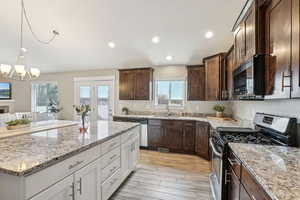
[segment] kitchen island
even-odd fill
[[[234,188],[232,189],[240,192],[240,199],[249,199],[244,197],[248,196],[252,199],[291,200],[300,200],[300,148],[275,146],[234,143],[229,144],[231,150],[237,158],[234,162],[230,161],[234,164],[233,170],[237,177],[241,176],[241,180],[240,189]],[[237,167],[240,160],[241,167]],[[236,187],[238,184],[232,184]]]
[[[109,198],[136,166],[139,154],[139,139],[140,125],[136,123],[97,121],[99,122],[92,123],[87,133],[81,134],[78,126],[71,126],[47,130],[24,135],[7,138],[0,140],[0,194],[1,200],[74,200],[79,200],[83,199],[96,200],[100,199],[105,200]]]

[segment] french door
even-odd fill
[[[89,116],[91,121],[102,120],[112,120],[113,106],[114,105],[113,98],[114,93],[113,86],[113,80],[94,81],[83,81],[79,80],[81,81],[75,81],[75,104],[77,105],[86,104],[90,105],[91,109],[90,115]]]

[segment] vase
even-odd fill
[[[223,112],[216,112],[216,117],[219,118],[223,118],[224,115]]]
[[[80,132],[83,133],[87,132],[88,127],[87,120],[87,116],[86,115],[82,115],[81,118],[81,123]]]

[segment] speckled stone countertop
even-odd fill
[[[176,120],[186,120],[199,121],[211,123],[210,124],[213,129],[215,129],[218,127],[243,127],[247,128],[251,127],[251,123],[250,125],[248,120],[248,122],[240,121],[241,120],[232,121],[226,121],[218,120],[210,118],[204,117],[191,117],[183,116],[185,117],[177,116],[164,116],[146,115],[114,115],[114,117],[132,118],[145,119],[157,119]]]
[[[256,145],[252,144],[230,143],[229,145],[234,152],[240,159],[244,165],[252,174],[265,190],[273,200],[300,200],[300,149],[298,148],[276,146]]]
[[[110,122],[99,121],[91,125],[87,133],[83,134],[79,132],[79,126],[73,126],[49,130],[34,133],[20,136],[12,137],[4,139],[0,139],[0,173],[5,173],[17,176],[27,176],[43,169],[59,162],[72,156],[106,141],[120,134],[139,125],[138,123]]]

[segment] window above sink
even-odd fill
[[[155,82],[155,105],[159,106],[162,105],[176,107],[183,107],[184,105],[186,90],[186,84],[184,80],[158,80],[156,81]]]

